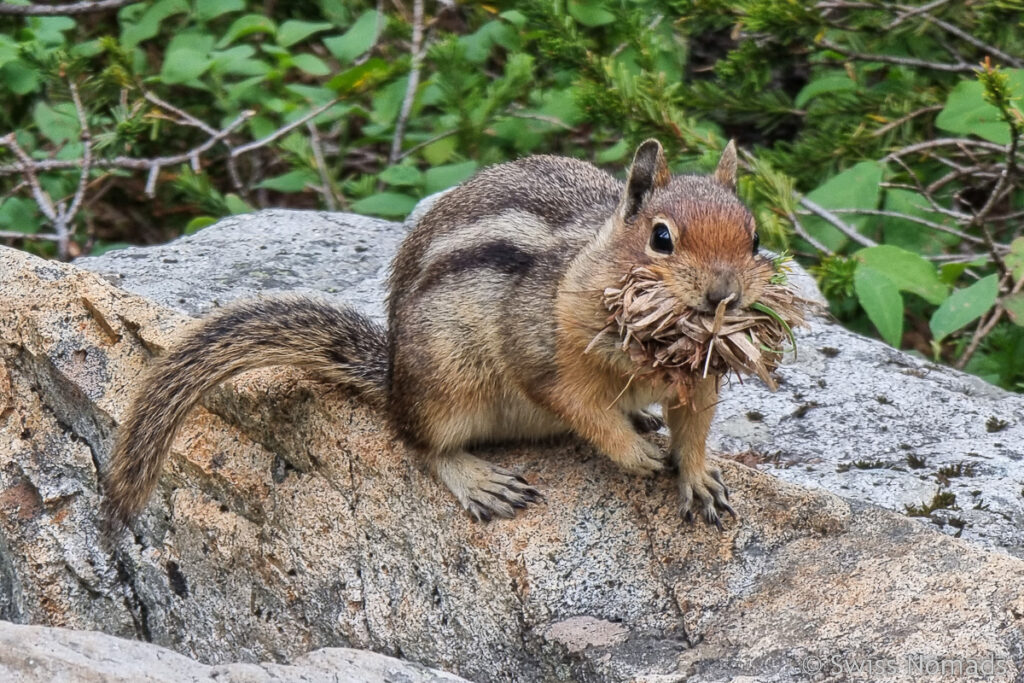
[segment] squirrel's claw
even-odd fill
[[[634,413],[630,414],[630,420],[636,431],[642,434],[656,432],[665,426],[665,422],[658,416],[646,410],[641,410]]]
[[[679,482],[680,496],[680,513],[687,523],[692,523],[695,517],[694,508],[699,512],[707,524],[713,525],[720,531],[724,530],[719,512],[727,513],[734,518],[738,518],[737,514],[728,501],[729,492],[722,479],[720,471],[709,467],[694,477],[681,477]]]
[[[435,461],[435,470],[440,478],[456,496],[472,517],[479,522],[487,522],[496,517],[513,518],[517,509],[525,508],[528,504],[543,500],[542,494],[519,475],[500,468],[467,453],[461,452],[438,457]]]

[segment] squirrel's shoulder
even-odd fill
[[[489,216],[498,216],[511,211],[532,214],[553,228],[585,221],[588,216],[608,216],[614,210],[622,192],[623,185],[608,173],[585,161],[568,157],[549,155],[536,155],[484,168],[470,179],[439,199],[430,213],[431,222],[438,226],[474,222]]]

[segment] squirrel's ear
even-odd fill
[[[713,176],[715,180],[730,190],[736,191],[737,161],[737,154],[735,140],[730,140],[723,152]]]
[[[663,187],[670,182],[671,177],[660,142],[654,139],[649,139],[640,144],[635,153],[628,177],[625,195],[622,202],[623,218],[629,218],[635,215],[651,191],[657,188]]]

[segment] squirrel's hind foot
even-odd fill
[[[512,518],[516,510],[543,499],[542,494],[518,475],[498,467],[465,452],[458,452],[434,456],[434,469],[439,479],[448,487],[474,519],[485,522],[490,521],[494,516]]]
[[[713,525],[720,531],[724,530],[720,513],[727,513],[737,519],[737,514],[729,503],[729,491],[723,481],[720,471],[716,468],[706,468],[688,476],[681,475],[679,481],[680,502],[679,511],[687,522],[693,522],[695,510],[709,525]]]

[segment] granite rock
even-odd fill
[[[358,681],[362,683],[457,683],[466,680],[450,674],[368,651],[343,648],[324,648],[299,657],[289,665],[237,663],[209,666],[153,644],[119,638],[95,631],[80,631],[51,627],[17,625],[0,621],[0,679],[8,683],[50,683],[66,681],[77,683],[197,683],[201,681],[216,681],[220,683],[265,683],[287,681],[294,683],[337,683],[341,681]]]
[[[672,478],[640,479],[621,473],[579,440],[484,449],[482,455],[522,473],[548,496],[545,503],[489,525],[474,524],[372,412],[347,394],[293,369],[251,372],[211,393],[180,434],[156,495],[131,532],[107,547],[96,532],[97,470],[105,462],[131,386],[152,355],[163,352],[196,312],[260,288],[258,278],[238,287],[193,276],[186,296],[159,286],[160,270],[173,283],[205,270],[198,242],[228,263],[260,262],[260,241],[291,245],[273,266],[294,273],[297,282],[371,311],[381,311],[379,286],[389,255],[345,241],[371,222],[360,217],[276,211],[228,221],[173,245],[63,265],[0,248],[0,441],[0,620],[92,630],[153,642],[205,664],[297,662],[306,652],[335,646],[370,650],[478,680],[802,680],[817,672],[839,679],[875,663],[873,680],[917,680],[913,666],[958,665],[966,678],[1013,680],[1024,663],[1024,561],[1012,555],[1021,539],[980,517],[956,539],[934,525],[875,505],[855,487],[836,493],[783,480],[810,464],[829,475],[885,474],[919,483],[921,470],[853,466],[840,473],[843,453],[869,460],[899,425],[897,406],[930,430],[925,463],[936,466],[943,443],[991,438],[973,474],[1019,492],[1020,398],[971,384],[965,375],[928,365],[817,319],[799,341],[801,357],[783,370],[784,386],[775,396],[753,383],[730,387],[714,431],[739,517],[723,533],[679,521]],[[1007,424],[997,433],[923,420],[914,400],[926,400],[961,415],[994,411]],[[884,382],[891,404],[877,400],[873,382]],[[299,262],[321,270],[305,275]]]

